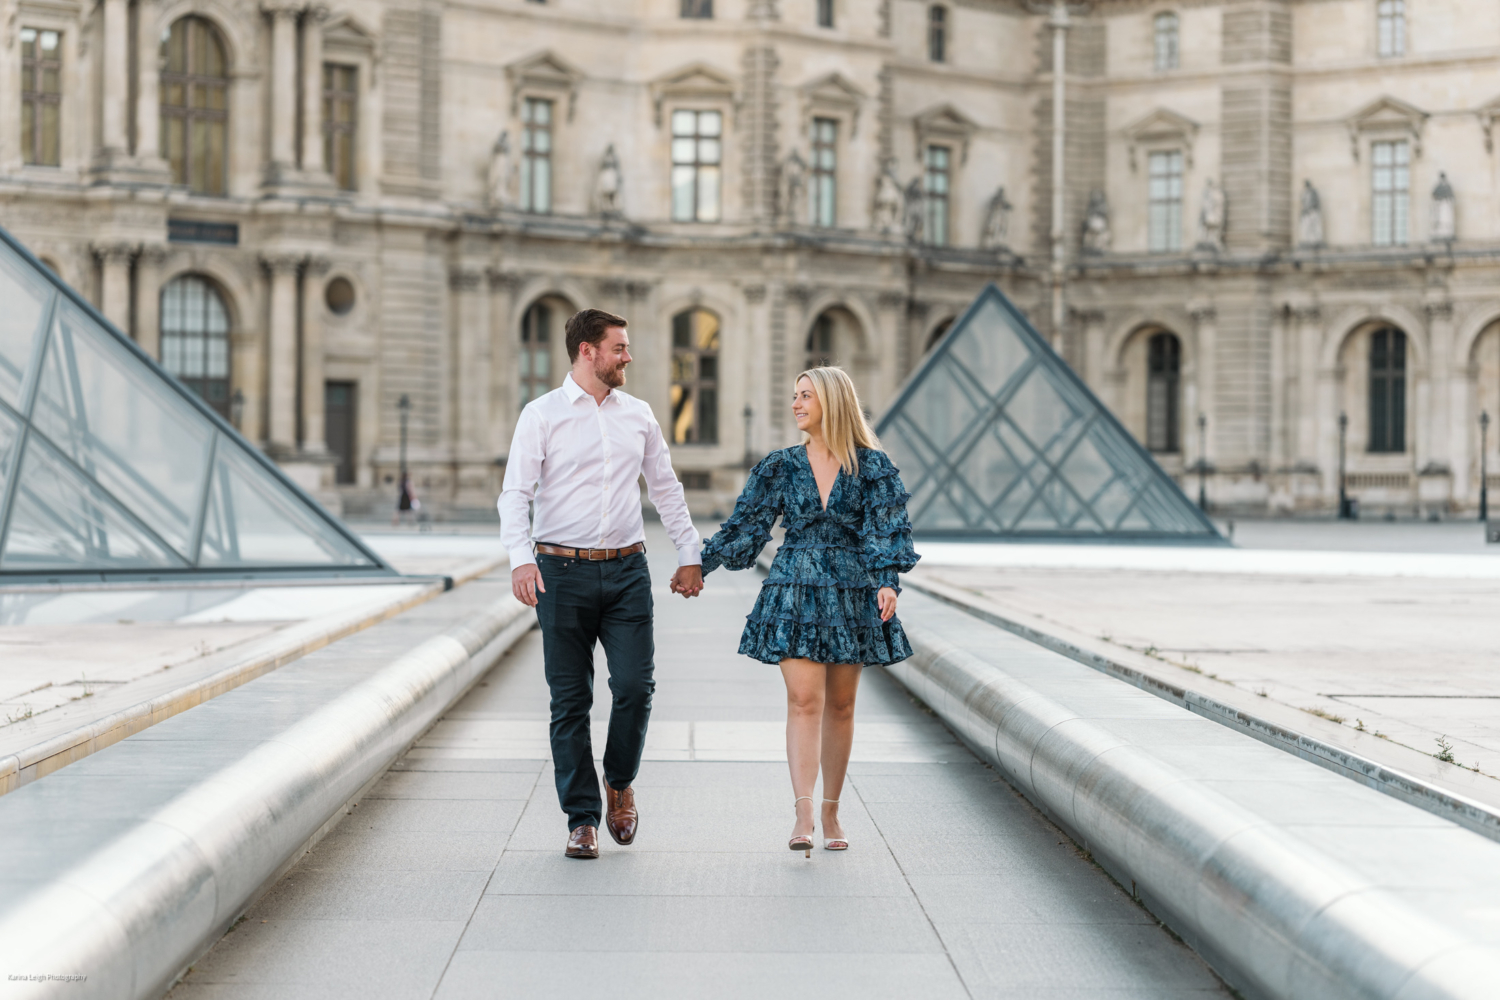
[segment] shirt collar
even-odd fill
[[[576,383],[570,370],[564,379],[562,388],[570,404],[574,404],[581,398],[587,398],[593,403],[593,398],[589,393]],[[612,401],[617,402],[615,390],[611,389],[604,399],[606,405]]]

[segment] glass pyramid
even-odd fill
[[[238,576],[309,571],[340,574],[392,573],[389,567],[192,393],[170,376],[0,228],[0,524],[0,582],[20,576],[58,578],[156,577],[202,573]]]
[[[992,283],[983,292],[919,367],[876,428],[912,496],[908,509],[917,536],[1009,540],[1128,540],[1222,544],[1223,540],[1211,523]]]

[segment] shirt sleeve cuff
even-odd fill
[[[526,565],[536,565],[536,560],[529,546],[514,550],[508,550],[510,561],[510,567],[512,571]]]
[[[700,565],[702,564],[701,552],[698,546],[696,544],[678,548],[679,566]]]

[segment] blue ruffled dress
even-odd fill
[[[897,471],[883,451],[858,449],[858,477],[839,471],[825,510],[803,445],[772,452],[752,470],[732,515],[705,544],[702,554],[704,575],[721,566],[734,570],[751,568],[767,540],[778,515],[786,533],[742,634],[739,652],[768,664],[795,657],[830,664],[890,664],[913,654],[899,619],[881,622],[876,595],[883,586],[900,590],[897,573],[910,571],[919,559],[913,548],[906,504],[909,499]]]

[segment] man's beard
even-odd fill
[[[622,363],[595,364],[594,373],[600,382],[613,389],[624,385],[626,381],[625,368],[628,362]]]

